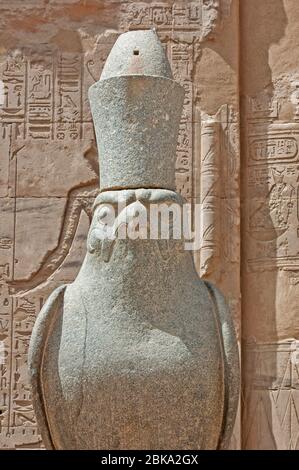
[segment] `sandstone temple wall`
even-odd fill
[[[0,104],[0,448],[39,448],[43,445],[36,426],[27,374],[27,353],[32,326],[43,303],[54,287],[74,280],[83,259],[93,200],[98,190],[97,152],[87,93],[89,87],[98,79],[105,60],[119,33],[133,29],[155,28],[165,46],[176,79],[184,86],[186,94],[177,150],[176,173],[177,188],[186,199],[201,210],[198,238],[200,249],[193,254],[200,275],[215,282],[227,296],[234,318],[240,344],[243,374],[241,405],[231,448],[250,448],[299,449],[299,367],[296,361],[296,340],[299,334],[298,306],[299,294],[299,69],[297,24],[299,20],[298,0],[163,0],[159,1],[75,0],[0,0],[0,79],[3,87]]]

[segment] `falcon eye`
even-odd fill
[[[100,207],[98,211],[97,218],[98,222],[102,224],[113,224],[115,219],[115,211],[113,205],[107,205]]]
[[[105,207],[105,208],[100,209],[98,216],[98,219],[101,220],[105,219],[109,214],[109,209]]]
[[[133,53],[136,57],[137,56],[139,55],[139,50],[134,50]]]

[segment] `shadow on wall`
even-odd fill
[[[287,23],[287,18],[284,7],[283,0],[240,0],[240,64],[241,96],[255,96],[272,84],[272,73],[269,64],[269,50],[272,45],[279,43],[284,36]]]
[[[242,175],[242,331],[243,349],[243,425],[242,436],[244,449],[277,449],[274,434],[273,412],[270,392],[277,380],[278,372],[275,352],[269,343],[277,343],[276,311],[277,277],[279,268],[267,266],[267,260],[277,258],[277,240],[281,234],[282,227],[281,216],[286,209],[284,205],[285,184],[267,157],[262,157],[262,163],[257,165],[252,155],[252,142],[259,133],[263,142],[267,142],[270,126],[278,117],[273,102],[274,92],[271,69],[269,63],[269,51],[272,45],[277,44],[284,37],[287,23],[283,0],[240,0],[240,78],[242,105],[241,121]]]

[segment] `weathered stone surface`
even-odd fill
[[[152,187],[170,189],[175,189],[175,160],[176,138],[180,119],[178,111],[182,107],[183,97],[183,90],[174,82],[163,78],[135,77],[133,79],[125,77],[113,78],[99,82],[92,87],[90,92],[91,104],[93,111],[99,148],[101,170],[100,179],[100,186],[101,190],[124,188]],[[157,101],[164,105],[157,110],[156,105]],[[157,137],[161,133],[163,134],[160,142]],[[134,120],[136,115],[138,115],[138,121]],[[123,168],[121,175],[119,168]]]
[[[9,322],[6,332],[6,363],[1,372],[5,388],[0,387],[0,404],[6,423],[0,434],[0,446],[7,448],[27,448],[41,445],[34,423],[24,417],[16,420],[16,413],[31,416],[30,392],[25,412],[17,402],[28,382],[28,378],[22,375],[16,384],[8,378],[16,373],[16,363],[10,360],[16,331],[12,320],[17,303],[25,298],[34,303],[36,315],[45,299],[57,284],[73,280],[83,259],[85,246],[82,223],[86,224],[98,185],[98,167],[87,90],[100,76],[105,60],[120,31],[155,28],[167,52],[175,78],[185,89],[184,109],[179,132],[176,166],[176,188],[192,203],[201,203],[201,161],[202,119],[207,115],[221,122],[216,134],[217,146],[212,150],[218,152],[217,165],[221,164],[220,179],[221,197],[213,200],[221,205],[221,223],[217,225],[217,236],[210,246],[209,235],[213,228],[202,234],[201,245],[209,243],[213,262],[206,270],[201,270],[200,251],[195,253],[197,269],[222,288],[234,314],[235,324],[240,331],[239,214],[238,73],[238,0],[188,2],[184,1],[136,2],[101,0],[86,2],[80,0],[30,1],[2,0],[0,8],[0,56],[1,68],[0,77],[9,88],[9,100],[5,110],[0,109],[1,132],[0,143],[0,197],[8,198],[9,216],[0,222],[0,264],[5,275],[0,281],[0,321]],[[57,246],[44,244],[44,253],[36,258],[33,252],[30,266],[37,266],[43,259],[40,271],[24,272],[21,255],[22,278],[14,279],[15,251],[22,255],[22,249],[15,240],[18,235],[14,220],[18,221],[16,196],[23,198],[66,198],[65,210],[55,224],[41,223],[49,232],[49,240],[57,239]],[[29,230],[31,221],[30,216],[26,222],[31,243],[41,247],[38,234]],[[235,431],[232,446],[240,447],[240,432]],[[13,284],[7,284],[7,262]],[[211,215],[207,205],[203,214],[203,220]],[[22,363],[26,362],[26,353],[21,351]],[[61,219],[61,233],[56,236]],[[24,106],[26,95],[28,106]],[[18,81],[16,90],[14,80]]]
[[[178,130],[185,90],[173,80],[169,62],[165,60],[165,53],[157,35],[154,31],[136,31],[120,35],[105,64],[100,80],[90,88],[89,94],[99,149],[100,163],[100,190],[114,189],[152,187],[170,189],[175,189],[175,154]]]
[[[165,54],[163,47],[157,35],[153,29],[148,31],[138,31],[127,33],[120,35],[113,47],[108,59],[105,63],[100,80],[104,80],[113,77],[130,75],[155,76],[173,79],[173,77],[169,62],[165,62],[164,58]]]
[[[66,143],[54,142],[41,143],[31,142],[23,146],[18,153],[18,175],[16,191],[19,198],[29,197],[39,198],[50,197],[66,198],[74,187],[84,187],[98,182],[98,170],[97,151],[92,141],[84,141],[79,143],[71,142]],[[57,162],[59,162],[59,172],[57,175]]]
[[[88,252],[75,282],[54,291],[37,318],[31,337],[29,355],[29,370],[37,419],[46,445],[50,449],[224,449],[229,445],[238,405],[240,375],[237,343],[232,320],[224,299],[217,288],[199,279],[190,252],[185,249],[183,237],[166,239],[120,237],[119,229],[129,226],[147,206],[176,204],[182,208],[184,199],[171,190],[149,188],[161,184],[156,170],[163,155],[152,158],[156,164],[148,166],[149,152],[162,148],[165,168],[160,170],[165,181],[173,165],[179,118],[183,105],[183,88],[165,76],[168,72],[167,59],[161,46],[156,69],[153,62],[149,73],[154,74],[136,79],[135,70],[125,66],[121,69],[126,75],[115,76],[113,64],[117,53],[108,57],[105,78],[92,87],[91,102],[101,157],[100,167],[108,181],[119,178],[127,189],[108,191],[104,180],[101,194],[96,198],[93,217],[87,241]],[[142,48],[139,52],[147,73],[146,61],[153,57],[157,46],[157,34],[140,31],[127,33],[119,42],[124,44],[128,36],[128,54],[123,50],[123,58],[131,64],[134,39],[145,45],[147,52],[143,58]],[[114,232],[114,237],[103,237],[104,221],[121,198],[125,204],[113,222],[109,217],[108,225]],[[136,175],[133,164],[136,160],[144,172]],[[127,153],[122,162],[119,152],[125,143]],[[109,135],[111,150],[103,145]],[[149,182],[144,188],[128,190],[139,185]],[[104,108],[110,111],[105,115],[98,111]],[[120,105],[115,107],[114,95]],[[144,178],[137,183],[136,176]]]

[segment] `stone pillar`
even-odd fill
[[[217,261],[219,260],[221,231],[220,210],[220,195],[219,193],[221,181],[220,174],[220,124],[216,119],[212,119],[206,120],[202,120],[201,131],[201,160],[200,169],[201,175],[200,184],[201,200],[200,198],[201,217],[200,230],[201,228],[200,239],[201,237],[200,272],[201,276],[207,277],[213,275],[217,276]]]

